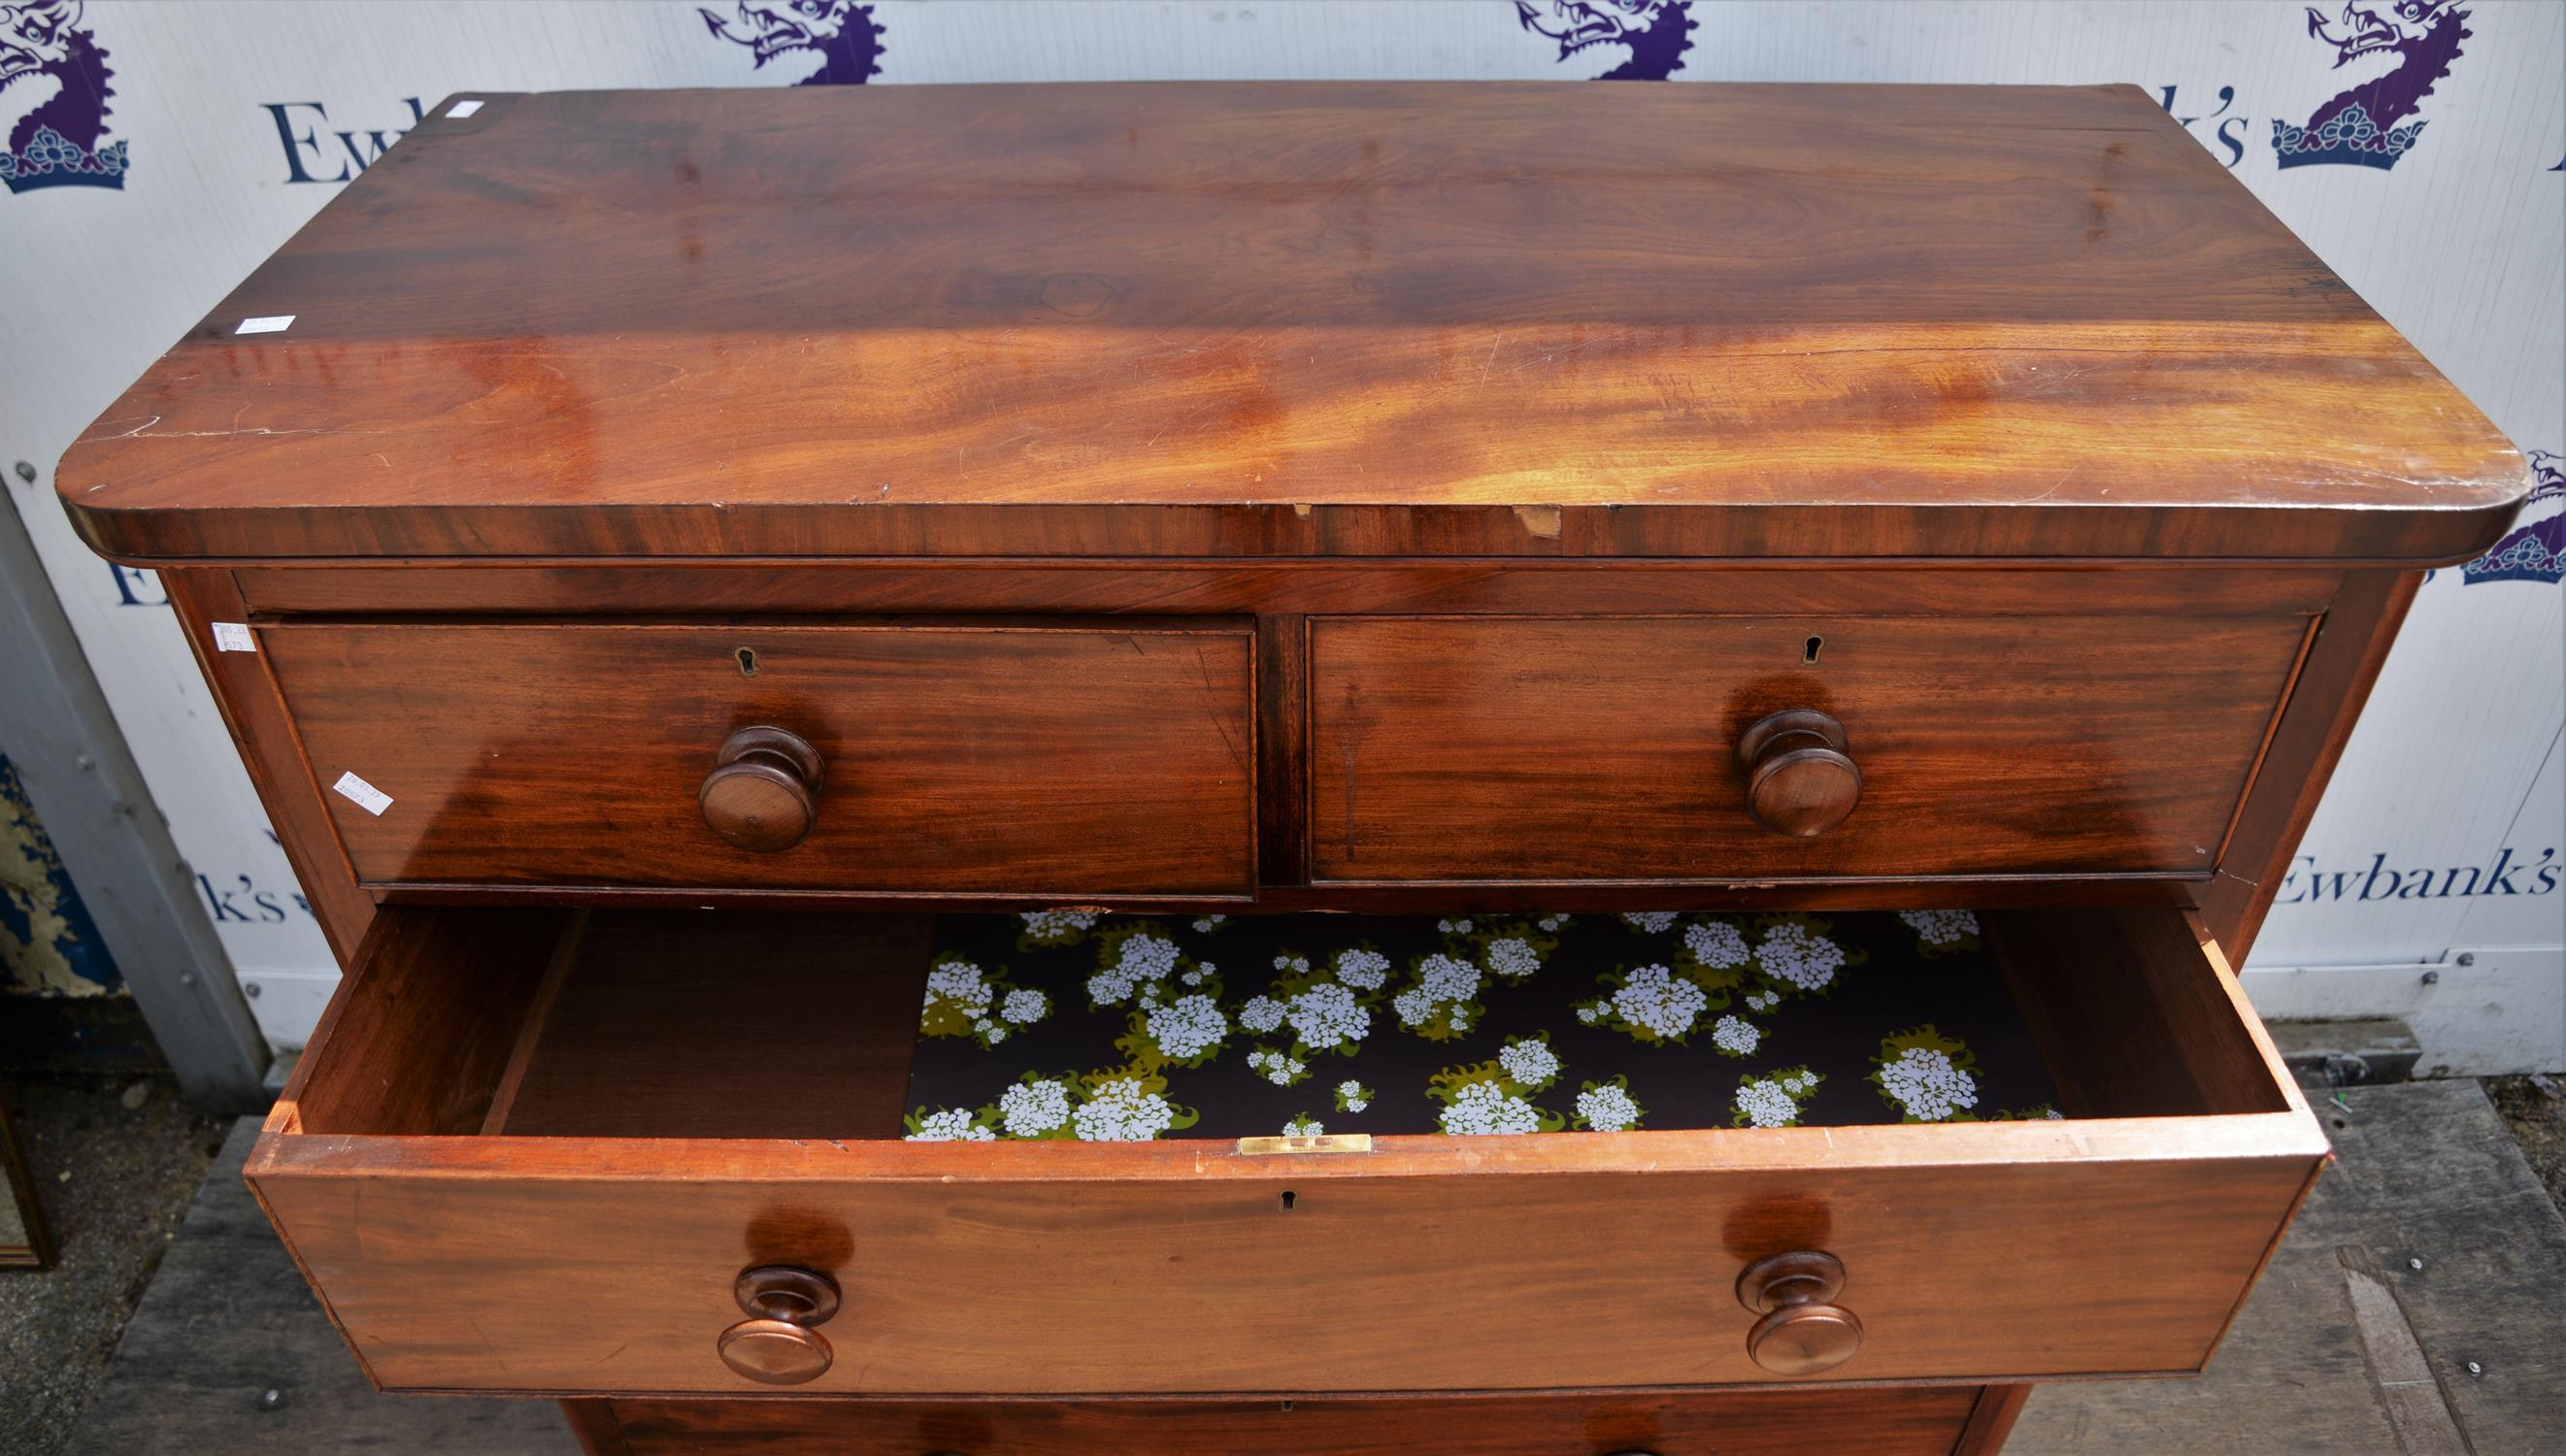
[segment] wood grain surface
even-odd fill
[[[302,750],[263,654],[218,651],[212,641],[212,622],[247,623],[252,616],[232,573],[218,570],[170,570],[158,574],[179,627],[239,753],[280,847],[339,966],[351,965],[376,913],[376,903],[358,881],[331,829],[328,813],[314,787]]]
[[[2212,616],[2310,613],[2325,610],[2347,574],[2324,563],[2283,568],[2103,562],[1934,564],[1776,559],[1747,561],[1628,560],[1037,560],[975,558],[925,562],[879,558],[803,564],[773,559],[674,562],[344,563],[249,567],[228,573],[253,612],[277,615],[461,614],[645,616],[710,611],[790,615],[864,613],[1363,614],[1784,614],[2059,616]]]
[[[1224,1402],[1181,1400],[1005,1403],[610,1401],[580,1419],[599,1456],[654,1456],[681,1451],[703,1456],[832,1456],[949,1452],[956,1456],[1798,1456],[1814,1450],[1857,1451],[1867,1456],[1953,1456],[1955,1440],[1983,1399],[1978,1387],[1944,1386],[1893,1390],[1627,1394],[1606,1392],[1558,1397],[1334,1398]]]
[[[1860,618],[1856,617],[1315,618],[1310,625],[1309,828],[1313,881],[1567,879],[1787,879],[1800,876],[2139,872],[2208,876],[2309,628],[2304,618]],[[1818,709],[1841,720],[1862,779],[1861,803],[1841,825],[1807,840],[1774,835],[1751,818],[1735,746],[1750,724],[1783,709]]]
[[[2069,1116],[2196,1114],[2247,1109],[2305,1111],[2306,1103],[2232,975],[2229,962],[2192,917],[2147,911],[2044,908],[2003,912],[2000,934],[1990,942],[2049,1066]],[[2213,973],[2197,971],[2205,957]]]
[[[353,771],[393,800],[380,816],[338,794],[322,795],[359,878],[370,884],[430,882],[1006,892],[1037,896],[1119,891],[1242,897],[1253,887],[1255,841],[1252,635],[1244,624],[947,625],[916,621],[866,624],[290,623],[259,631],[319,787]],[[786,727],[816,746],[828,764],[814,829],[793,849],[765,854],[731,845],[707,828],[697,794],[726,736],[755,723]]]
[[[813,1394],[1042,1394],[1503,1389],[1772,1383],[1744,1352],[1749,1316],[1730,1289],[1743,1265],[1785,1249],[1824,1248],[1850,1271],[1841,1301],[1866,1322],[1863,1350],[1821,1380],[1990,1379],[2198,1369],[2323,1153],[2323,1139],[2252,1039],[2209,1019],[2245,1016],[2174,917],[2136,941],[2134,985],[2160,998],[2135,1034],[2158,1055],[2217,1064],[2179,1116],[2101,1077],[2073,1121],[1378,1140],[1371,1154],[1247,1157],[1205,1144],[925,1144],[887,1140],[896,1106],[827,1070],[796,1080],[803,1059],[889,1069],[909,1035],[837,982],[914,986],[914,939],[828,933],[848,921],[812,916],[797,943],[732,937],[718,911],[618,929],[599,911],[516,1092],[508,1130],[549,1125],[558,1135],[466,1135],[512,1060],[488,1008],[527,1005],[560,926],[528,928],[523,950],[494,955],[471,910],[389,909],[263,1138],[249,1175],[336,1319],[385,1388],[721,1394],[744,1388],[714,1355],[713,1338],[737,1318],[730,1281],[749,1264],[790,1263],[830,1273],[848,1300],[826,1332],[839,1356]],[[693,1040],[658,1036],[626,1052],[668,1090],[619,1097],[636,1073],[559,1080],[546,1071],[548,1043],[594,1071],[627,995],[646,1009],[686,974],[764,1011],[698,1019]],[[1611,1340],[1527,1339],[1524,1329],[1611,1329]],[[2028,973],[2073,979],[2088,969],[2064,955]],[[420,946],[455,948],[442,976]],[[2071,1050],[2089,1026],[2059,1021]]]
[[[574,913],[535,908],[454,914],[398,907],[377,915],[355,962],[369,990],[366,995],[334,995],[310,1042],[337,1048],[332,1056],[299,1058],[284,1096],[269,1115],[273,1126],[410,1136],[448,1136],[477,1132],[512,1064],[512,1047],[543,993],[546,976],[575,920]]]
[[[893,1137],[900,1133],[913,1045],[909,1036],[921,997],[932,920],[923,916],[685,911],[594,915],[583,931],[563,991],[540,1024],[524,1027],[518,1043],[528,1062],[502,1132],[512,1136],[566,1135],[704,1138]],[[660,941],[703,935],[700,921],[718,915],[728,989],[709,988],[702,958],[664,953]]]
[[[2197,900],[2209,929],[2235,965],[2244,964],[2331,779],[2425,575],[2421,573],[2362,572],[2347,575],[2341,594],[2323,617],[2293,689],[2290,707],[2275,725],[2266,753],[2266,776],[2240,812],[2216,878]]]
[[[488,95],[470,120],[424,120],[150,368],[64,456],[59,485],[76,527],[123,559],[724,555],[1855,555],[2467,558],[2499,534],[2528,484],[2524,461],[2487,421],[2138,88],[1724,86],[1572,88],[1534,83],[1221,83]],[[286,333],[238,337],[242,317],[291,314]]]

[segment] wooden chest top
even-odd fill
[[[1402,84],[997,86],[488,95],[461,121],[442,105],[157,362],[67,453],[60,480],[74,520],[101,552],[130,560],[350,557],[1002,555],[2138,556],[2447,561],[2474,553],[2519,500],[2525,466],[2481,414],[2137,89]],[[282,332],[240,334],[243,319],[285,316]]]

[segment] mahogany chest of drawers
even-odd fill
[[[2243,954],[2424,571],[2479,553],[2522,497],[2524,463],[2465,400],[2136,89],[1267,84],[484,95],[441,105],[111,406],[62,463],[65,505],[102,554],[158,569],[347,977],[249,1166],[252,1186],[379,1386],[558,1397],[598,1452],[1991,1451],[2032,1380],[2199,1370],[2327,1153],[2228,970]],[[1157,924],[1327,914],[1674,920],[1967,910],[1970,927],[2056,1092],[2036,1115],[1843,1125],[1243,1138],[917,1140],[909,1085],[929,945],[974,914],[1029,913],[1028,938],[1110,913]]]

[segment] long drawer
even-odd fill
[[[1115,893],[1237,898],[1252,891],[1255,829],[1252,631],[1241,623],[950,623],[916,619],[826,623],[341,622],[297,618],[258,633],[316,781],[358,880],[370,886],[464,884],[1073,895]]]
[[[1811,1451],[1858,1451],[1867,1456],[1951,1456],[1989,1450],[2018,1403],[2019,1387],[1947,1386],[1770,1393],[1699,1392],[1566,1396],[1378,1397],[1212,1401],[1160,1399],[1078,1402],[796,1401],[759,1403],[751,1412],[721,1401],[580,1401],[573,1415],[596,1449],[631,1456],[1411,1456],[1419,1451],[1471,1456],[1802,1456]]]
[[[2032,874],[2206,876],[2213,868],[2310,632],[2300,616],[1810,616],[1342,617],[1310,622],[1308,831],[1316,882],[1713,881]]]
[[[817,1340],[767,1328],[796,1391],[889,1396],[1412,1392],[2020,1378],[2200,1369],[2327,1151],[2322,1134],[2196,923],[2174,912],[2045,910],[1982,915],[1984,936],[2057,1091],[2062,1120],[1377,1138],[1367,1151],[1260,1150],[1222,1142],[899,1141],[929,938],[922,917],[392,906],[380,917],[251,1160],[249,1178],[373,1379],[394,1389],[687,1395],[765,1390],[722,1353],[768,1297],[742,1291],[784,1268],[786,1305],[812,1314],[808,1280],[833,1292]],[[1747,1308],[1747,1270],[1833,1267],[1827,1303],[1860,1322],[1859,1346],[1822,1369],[1750,1350],[1771,1310]]]

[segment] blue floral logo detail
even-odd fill
[[[2510,580],[2557,586],[2566,571],[2566,457],[2545,450],[2531,450],[2529,456],[2536,482],[2525,503],[2525,515],[2545,509],[2541,518],[2516,527],[2479,558],[2464,565],[2461,576],[2463,586]]]
[[[2314,131],[2274,120],[2275,145],[2281,167],[2321,163],[2348,163],[2388,169],[2414,145],[2426,123],[2420,121],[2403,127],[2382,130],[2357,102],[2325,120]]]

